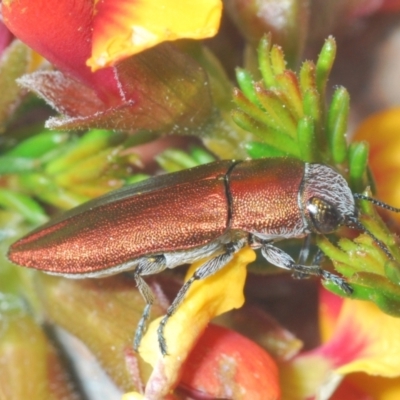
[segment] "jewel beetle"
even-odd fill
[[[297,276],[317,275],[338,285],[349,295],[353,290],[341,277],[321,269],[318,264],[309,266],[294,261],[292,257],[276,246],[275,242],[283,239],[307,237],[312,234],[328,234],[343,226],[353,227],[368,233],[391,259],[391,254],[385,244],[372,235],[359,221],[355,199],[363,199],[396,212],[400,210],[360,194],[353,195],[346,181],[338,172],[323,164],[307,163],[291,158],[269,158],[243,161],[219,161],[182,171],[154,177],[140,183],[125,187],[88,202],[67,212],[35,230],[12,245],[7,256],[14,263],[70,278],[100,277],[131,270],[146,304],[135,335],[134,348],[138,348],[154,298],[143,276],[153,274],[207,257],[212,257],[197,269],[192,278],[183,286],[158,327],[158,336],[161,353],[168,354],[163,331],[168,319],[176,310],[193,281],[206,278],[225,266],[239,249],[248,244],[255,249],[260,249],[264,258],[273,265],[290,270]]]

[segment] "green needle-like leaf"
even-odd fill
[[[76,142],[74,146],[67,152],[63,155],[52,161],[46,166],[46,173],[50,175],[56,175],[76,165],[77,162],[84,159],[105,149],[116,142],[122,142],[122,138],[111,131],[95,129],[90,131]]]
[[[327,120],[327,132],[330,149],[334,163],[339,164],[345,161],[347,154],[347,147],[346,136],[348,119],[350,98],[347,90],[343,87],[336,88],[336,90],[332,98],[331,104],[329,108]]]
[[[326,89],[328,78],[332,68],[336,54],[336,43],[333,37],[331,35],[325,42],[321,51],[318,58],[316,65],[316,82],[318,90],[321,95],[321,100],[324,101],[325,97]]]
[[[296,136],[297,125],[295,120],[286,106],[282,103],[281,99],[277,96],[275,92],[268,90],[263,89],[260,85],[256,85],[256,93],[259,101],[269,117],[267,124],[273,128],[283,133],[292,137]]]
[[[267,88],[274,87],[275,85],[275,78],[274,73],[272,69],[270,57],[271,41],[271,34],[263,36],[258,47],[258,58],[261,75],[265,84]]]
[[[309,117],[304,117],[298,122],[297,135],[298,141],[301,157],[301,159],[307,162],[314,162],[318,160],[316,141],[315,136],[315,132],[313,120]]]
[[[263,110],[259,108],[246,97],[237,89],[235,89],[234,92],[233,100],[238,107],[245,113],[255,120],[267,126],[277,126],[273,119],[271,119],[271,115],[267,113]],[[257,98],[257,102],[259,105],[259,101]]]
[[[244,145],[248,153],[251,158],[256,159],[270,157],[282,157],[288,154],[284,152],[277,149],[276,148],[265,143],[255,142],[249,142]]]
[[[295,141],[287,135],[281,133],[268,128],[267,126],[261,124],[253,119],[245,113],[240,110],[232,110],[232,116],[233,120],[241,127],[246,130],[252,132],[258,136],[266,143],[272,146],[288,155],[299,158],[299,152]]]
[[[236,78],[240,88],[243,93],[251,102],[255,104],[259,104],[258,101],[255,91],[254,86],[254,81],[252,76],[251,73],[246,70],[241,68],[237,68],[236,71]]]
[[[274,45],[271,50],[270,53],[270,61],[273,73],[276,76],[284,73],[286,69],[286,64],[284,52],[280,46]]]
[[[351,186],[355,192],[361,192],[364,188],[364,182],[363,177],[365,177],[367,167],[368,163],[368,158],[369,146],[367,142],[363,141],[364,142],[355,142],[350,145],[349,150],[348,158],[349,164],[349,174],[350,182]]]
[[[34,225],[38,225],[42,224],[47,221],[48,218],[42,207],[35,201],[31,198],[23,194],[14,192],[10,190],[4,189],[0,189],[0,205],[7,209],[12,210],[21,215],[28,221]]]
[[[194,158],[189,155],[185,152],[181,150],[177,149],[168,149],[156,157],[157,162],[162,166],[165,171],[169,172],[173,172],[197,166],[198,164]]]
[[[301,93],[299,87],[299,83],[295,73],[291,71],[286,71],[281,74],[276,76],[276,80],[279,88],[281,92],[285,93],[286,97],[289,99],[288,110],[296,119],[300,119],[303,115],[303,111],[302,98]]]
[[[66,142],[69,137],[69,134],[65,133],[45,131],[39,134],[33,136],[21,142],[12,149],[6,153],[7,156],[11,156],[25,158],[38,158],[50,151]]]
[[[316,75],[315,66],[313,62],[309,61],[305,61],[301,67],[299,75],[300,85],[303,94],[303,96],[306,91],[311,90],[317,90],[316,81]]]

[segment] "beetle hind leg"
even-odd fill
[[[146,305],[143,312],[136,329],[134,340],[134,350],[138,351],[143,334],[145,332],[152,305],[154,302],[154,296],[149,286],[142,277],[142,275],[148,275],[160,272],[166,268],[166,261],[163,255],[147,257],[139,261],[138,265],[133,272],[133,275],[140,293],[145,301]]]
[[[167,355],[167,347],[164,335],[164,328],[169,319],[176,311],[184,299],[193,282],[204,279],[214,274],[223,268],[228,263],[231,261],[235,253],[243,247],[247,241],[247,239],[243,239],[236,242],[233,242],[225,245],[225,252],[207,261],[196,270],[191,278],[182,286],[174,300],[168,309],[166,314],[162,319],[157,330],[160,349],[163,356]]]

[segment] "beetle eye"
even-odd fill
[[[329,233],[334,231],[343,223],[343,219],[336,208],[331,204],[319,198],[314,197],[308,202],[307,209],[309,213],[311,221],[314,226],[315,230],[319,233]]]

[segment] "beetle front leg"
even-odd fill
[[[168,309],[166,314],[161,320],[157,331],[160,350],[163,356],[167,355],[167,347],[164,335],[164,329],[166,324],[169,319],[176,311],[184,299],[193,282],[204,279],[214,274],[223,268],[228,263],[231,261],[235,253],[239,250],[247,243],[247,239],[243,239],[226,245],[225,246],[225,252],[211,259],[202,265],[196,270],[191,278],[182,286],[174,300]]]
[[[311,275],[318,276],[327,281],[331,281],[342,289],[348,295],[352,294],[353,290],[349,284],[344,279],[321,268],[317,265],[305,266],[307,265],[298,264],[286,253],[284,251],[269,243],[261,243],[261,251],[265,259],[272,264],[279,267],[291,270],[296,276],[306,276]]]
[[[303,242],[302,247],[299,254],[298,261],[297,263],[301,265],[305,264],[309,256],[311,244],[311,234],[310,234],[305,237],[305,238]],[[303,279],[308,277],[308,275],[297,271],[293,271],[293,277],[296,279]],[[312,265],[320,265],[318,264],[314,264],[316,263],[312,262]]]
[[[134,340],[134,350],[138,351],[143,334],[146,328],[152,305],[154,302],[154,296],[149,286],[142,277],[142,275],[148,275],[160,272],[166,268],[166,261],[164,256],[160,255],[158,256],[148,257],[140,261],[133,273],[138,289],[145,301],[146,305],[143,312],[136,329]]]

